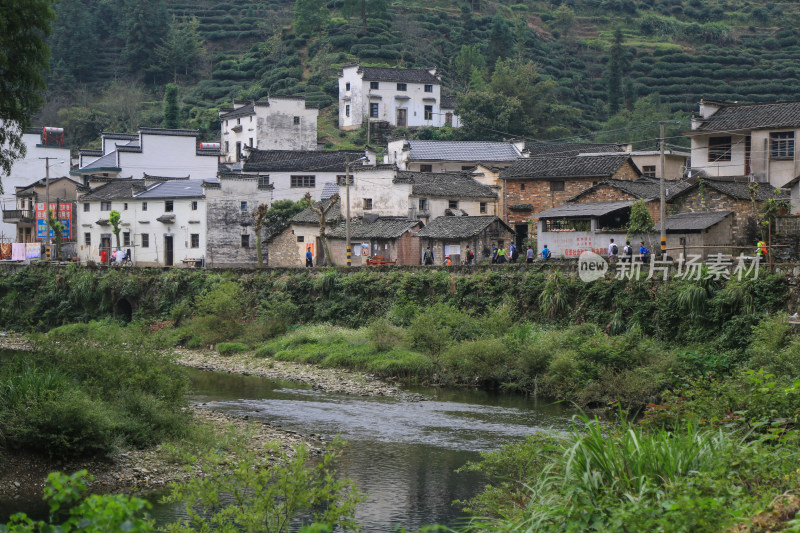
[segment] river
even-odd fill
[[[535,432],[563,429],[568,425],[570,413],[562,406],[511,395],[472,390],[413,389],[432,398],[428,401],[411,402],[389,398],[356,396],[321,392],[291,383],[246,376],[193,370],[191,401],[213,404],[213,408],[247,415],[306,436],[320,435],[327,440],[339,435],[348,442],[339,464],[340,474],[355,480],[368,497],[359,507],[356,517],[364,532],[384,532],[403,527],[413,531],[426,524],[456,525],[467,517],[451,502],[473,496],[482,488],[483,480],[479,474],[454,472],[468,461],[479,458],[479,452],[491,450]],[[154,511],[159,521],[168,521],[181,513],[178,508],[157,504]]]

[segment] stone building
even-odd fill
[[[421,256],[419,239],[413,238],[415,234],[422,226],[422,222],[402,217],[387,217],[375,215],[367,215],[351,220],[350,226],[352,259],[351,264],[355,266],[366,265],[369,257],[381,256],[387,260],[396,261],[396,265],[419,265]],[[335,265],[346,265],[346,224],[342,222],[331,233],[329,240],[330,249]]]
[[[672,196],[669,201],[669,213],[678,213],[718,211],[730,211],[734,212],[731,223],[732,242],[741,245],[754,245],[758,238],[757,215],[764,201],[774,198],[788,201],[788,194],[765,183],[752,183],[736,181],[723,181],[708,179],[698,179],[688,187]]]
[[[271,96],[266,100],[244,102],[234,101],[233,107],[220,109],[221,143],[222,162],[231,163],[242,161],[245,154],[245,148],[256,148],[262,150],[294,150],[311,151],[317,149],[317,122],[319,110],[306,104],[304,96]]]
[[[300,267],[305,265],[305,254],[309,249],[312,253],[314,265],[322,264],[323,250],[319,235],[319,215],[309,207],[294,216],[285,230],[267,239],[268,259],[269,266],[284,267]],[[326,234],[330,234],[343,221],[340,209],[340,203],[336,203],[328,212],[326,216]],[[326,206],[329,200],[323,200],[319,205]]]
[[[396,179],[398,183],[411,182],[411,189],[408,195],[410,218],[415,219],[421,219],[426,222],[447,215],[473,216],[486,215],[499,215],[497,203],[498,195],[494,189],[478,182],[468,172],[430,173],[398,171]]]
[[[568,202],[583,203],[645,200],[648,211],[656,224],[660,221],[660,180],[641,178],[637,180],[621,180],[613,179],[603,181],[581,192],[568,200]],[[671,198],[679,192],[691,186],[690,182],[678,180],[665,180],[665,197],[668,203]]]
[[[443,216],[435,219],[414,235],[421,240],[421,246],[420,255],[429,246],[434,253],[435,264],[442,264],[445,256],[449,255],[453,265],[464,262],[467,245],[475,253],[475,263],[490,260],[490,251],[493,243],[507,247],[514,238],[514,232],[502,219],[496,216]]]
[[[271,186],[264,180],[256,176],[220,173],[218,181],[203,182],[206,210],[205,260],[209,267],[236,267],[257,265],[256,233],[252,214],[260,204],[271,204]],[[262,250],[262,258],[267,258],[266,246]]]
[[[516,229],[517,246],[521,247],[528,234],[528,221],[542,211],[558,206],[592,186],[609,179],[633,181],[641,178],[641,173],[631,159],[630,154],[622,153],[579,154],[568,157],[530,158],[519,158],[514,164],[499,173],[504,186],[505,211],[502,215],[505,221]]]
[[[365,120],[371,123],[381,123],[395,127],[440,127],[447,124],[453,127],[460,127],[460,121],[454,113],[456,100],[442,95],[440,78],[435,68],[411,69],[372,67],[362,66],[356,63],[343,66],[339,78],[339,128],[343,130],[352,130],[360,128]]]

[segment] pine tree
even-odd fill
[[[71,0],[56,4],[55,9],[58,23],[54,27],[53,33],[48,40],[52,53],[52,60],[51,65],[63,65],[77,81],[89,81],[96,71],[95,66],[96,58],[86,50],[97,50],[100,43],[98,28],[100,21],[94,6],[85,0]],[[64,76],[64,71],[59,75]]]
[[[188,75],[194,72],[198,62],[205,53],[204,42],[199,32],[199,20],[194,17],[188,20],[180,21],[174,18],[170,25],[167,36],[155,49],[155,54],[158,66],[162,71],[171,75],[173,83],[177,83],[179,74]]]
[[[489,62],[493,65],[498,58],[507,57],[508,51],[512,48],[513,40],[507,21],[497,13],[493,19],[491,29],[490,41],[488,50]]]
[[[163,41],[167,34],[168,20],[165,0],[127,0],[125,6],[126,13],[122,25],[125,44],[123,51],[123,58],[131,72],[137,72],[149,70],[155,63],[155,49]]]
[[[163,127],[170,129],[175,129],[179,128],[178,105],[178,86],[171,84],[166,85],[165,97]]]
[[[608,98],[609,114],[613,115],[619,111],[623,96],[622,84],[623,70],[625,59],[625,51],[623,45],[623,35],[621,29],[617,28],[614,34],[614,41],[609,54],[607,77],[607,94]]]
[[[313,32],[319,29],[323,21],[323,14],[322,10],[323,4],[323,0],[295,0],[293,26],[296,34],[300,35]]]

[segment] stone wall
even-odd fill
[[[265,256],[268,257],[268,265],[274,267],[301,267],[305,265],[298,250],[297,236],[293,233],[291,229],[287,229],[273,238],[267,243]]]
[[[734,212],[733,219],[731,226],[732,232],[732,244],[747,245],[755,245],[758,237],[754,232],[755,226],[755,216],[752,201],[736,199],[712,189],[706,187],[704,193],[700,194],[700,189],[694,188],[670,201],[669,213],[673,214],[689,212],[716,211],[730,210]]]
[[[227,178],[222,176],[219,187],[207,187],[205,191],[206,199],[206,261],[214,266],[225,267],[257,265],[256,238],[254,227],[254,221],[251,214],[260,203],[270,203],[271,192],[266,189],[258,189],[258,177]],[[249,247],[242,247],[242,235],[249,235]],[[246,202],[244,211],[241,202]]]

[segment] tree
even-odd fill
[[[455,58],[453,63],[456,76],[465,88],[468,86],[472,75],[473,67],[481,71],[486,67],[486,61],[484,57],[477,46],[469,45],[463,45]]]
[[[131,73],[151,70],[158,65],[155,59],[155,50],[159,44],[163,42],[167,34],[168,20],[165,0],[126,0],[124,5],[125,15],[122,25],[123,35],[125,42],[122,57]]]
[[[324,253],[324,261],[327,265],[328,260],[332,266],[335,264],[331,255],[327,240],[326,227],[326,223],[327,215],[331,208],[338,203],[339,197],[338,193],[334,193],[330,198],[327,204],[321,202],[316,205],[312,204],[310,208],[318,215],[320,229],[319,234],[320,240]],[[311,198],[310,193],[306,193],[304,197],[307,202],[311,204]]]
[[[57,259],[61,259],[61,247],[63,239],[63,232],[65,229],[64,223],[60,221],[54,213],[52,209],[48,209],[47,214],[47,225],[53,233],[53,238],[56,244],[56,253]]]
[[[10,174],[12,162],[26,155],[21,133],[31,125],[31,116],[43,103],[43,91],[46,85],[44,75],[47,70],[50,52],[44,38],[50,33],[55,14],[52,8],[53,0],[4,0],[0,12],[0,174]]]
[[[640,199],[634,202],[631,207],[630,217],[627,226],[627,238],[632,238],[636,235],[640,235],[644,240],[647,235],[646,239],[652,248],[650,235],[655,224],[653,219],[648,210],[645,201]]]
[[[379,18],[387,16],[388,0],[344,0],[342,8],[342,14],[347,17],[359,13],[362,20],[364,32],[367,32],[367,22],[368,16],[371,18]]]
[[[273,202],[266,214],[263,224],[265,240],[268,240],[284,230],[289,224],[289,220],[297,214],[310,206],[311,202],[305,199],[296,202],[291,200],[281,200]]]
[[[163,122],[163,128],[174,129],[179,128],[178,105],[178,87],[173,84],[169,84],[166,86]]]
[[[155,49],[155,56],[158,66],[163,72],[171,74],[173,83],[177,83],[179,73],[188,76],[194,72],[198,63],[205,55],[205,48],[203,39],[199,31],[199,20],[195,17],[185,20],[173,19],[169,27],[167,35]]]
[[[561,30],[563,37],[567,37],[569,31],[574,21],[575,15],[574,11],[566,5],[561,5],[553,13],[555,25]]]
[[[488,86],[481,71],[477,66],[473,66],[470,73],[469,82],[467,88],[469,92],[482,92],[487,90]]]
[[[324,4],[323,0],[295,0],[293,26],[296,34],[300,35],[313,32],[319,29],[324,19],[322,9]]]
[[[513,44],[513,40],[508,23],[501,15],[497,14],[493,17],[489,42],[488,57],[490,64],[494,64],[498,58],[506,57]]]
[[[112,226],[112,231],[116,238],[116,248],[119,249],[121,245],[120,242],[120,237],[119,235],[121,230],[120,226],[121,218],[120,212],[116,210],[112,210],[109,214],[109,222]]]
[[[96,30],[101,23],[95,3],[87,0],[71,0],[57,3],[55,7],[57,24],[54,25],[53,33],[48,40],[52,51],[52,59],[51,68],[59,63],[65,66],[70,74],[78,81],[85,82],[92,78],[96,73],[96,57],[86,50],[96,50],[100,45],[100,33]]]
[[[614,40],[609,53],[609,57],[607,75],[607,93],[609,113],[613,115],[619,111],[621,102],[623,97],[623,72],[626,60],[625,55],[625,50],[623,46],[623,36],[621,28],[616,28],[614,35]]]
[[[516,97],[511,97],[489,91],[485,92],[471,92],[467,94],[460,100],[455,113],[460,116],[463,124],[461,129],[463,135],[467,138],[486,140],[497,140],[511,136],[524,136],[527,132],[527,125],[521,103]]]
[[[254,220],[256,237],[256,248],[258,264],[259,268],[263,267],[262,244],[262,232],[269,210],[267,204],[262,203],[251,213]]]
[[[112,131],[135,131],[141,123],[142,110],[145,97],[145,92],[142,86],[136,82],[118,80],[111,83],[104,92],[103,97],[99,104],[100,109],[105,113]]]
[[[85,146],[99,137],[101,132],[105,130],[111,123],[110,118],[106,112],[95,110],[91,110],[85,107],[72,107],[59,110],[58,115],[60,123],[65,127],[65,141],[67,145],[76,146]]]

